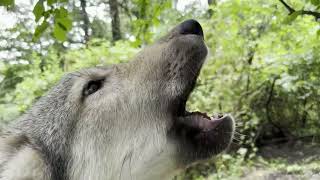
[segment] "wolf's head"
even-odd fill
[[[163,179],[169,176],[172,171],[193,161],[209,157],[222,151],[229,145],[233,135],[234,127],[234,121],[230,115],[222,115],[218,117],[208,117],[205,113],[195,112],[187,112],[185,108],[188,97],[194,88],[199,73],[207,54],[207,50],[204,40],[202,28],[196,20],[187,20],[175,27],[164,37],[154,44],[145,48],[129,63],[115,65],[107,67],[97,67],[86,69],[66,75],[46,96],[42,97],[20,121],[20,127],[40,146],[52,168],[53,176],[69,179],[90,179],[94,180],[105,179]]]

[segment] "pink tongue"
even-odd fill
[[[214,129],[221,123],[223,119],[218,117],[222,117],[220,116],[215,116],[211,118],[205,113],[198,112],[194,112],[186,116],[181,119],[181,123],[182,123],[189,127],[197,129],[201,131],[208,131]]]

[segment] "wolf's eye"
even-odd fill
[[[83,95],[86,96],[90,95],[94,93],[100,89],[103,85],[104,79],[99,79],[101,80],[92,80],[88,82],[83,91]]]

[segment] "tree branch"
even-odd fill
[[[124,2],[119,2],[118,4],[121,9],[123,9],[127,16],[128,16],[131,22],[132,18],[132,17],[129,9],[126,1],[122,1]]]
[[[279,0],[285,7],[289,12],[289,14],[291,14],[295,12],[295,10],[291,7],[284,1],[283,0]]]
[[[83,28],[85,34],[84,39],[86,44],[89,40],[89,25],[90,23],[87,11],[86,10],[87,6],[86,2],[87,4],[86,0],[80,0],[81,6],[81,12],[82,18],[84,23],[82,28]]]
[[[318,12],[312,11],[300,10],[300,14],[303,15],[310,15],[314,17],[316,21],[320,19],[320,13]],[[296,12],[296,10],[290,6],[283,0],[279,0],[285,7],[289,12],[289,15],[295,12]]]
[[[320,13],[318,12],[312,11],[308,11],[302,10],[302,13],[301,14],[314,16],[315,19],[318,20],[320,19]]]
[[[270,108],[271,108],[270,106],[271,104],[274,91],[274,87],[276,82],[279,78],[280,77],[275,77],[272,82],[270,89],[268,98],[265,105],[266,113],[266,117],[268,122],[276,128],[283,134],[284,134],[282,128],[275,123],[273,121],[270,114]]]

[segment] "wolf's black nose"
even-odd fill
[[[194,34],[198,35],[203,36],[203,31],[201,25],[196,20],[190,19],[191,20],[187,20],[181,23],[180,26],[179,30],[180,34]]]

